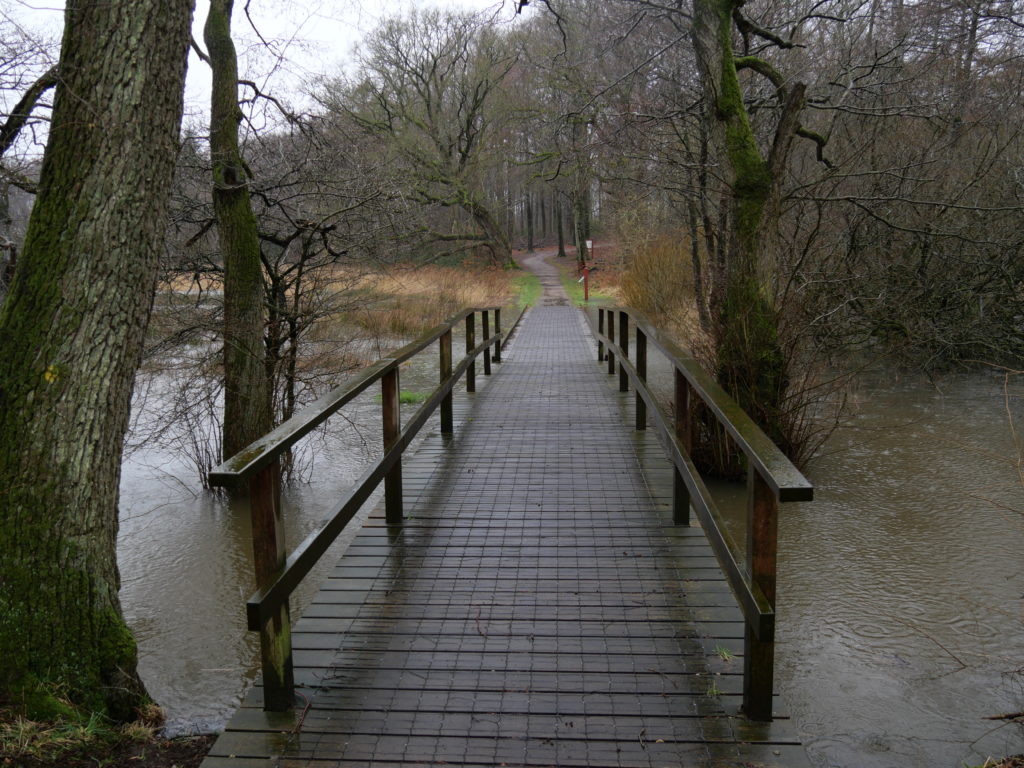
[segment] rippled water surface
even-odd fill
[[[894,383],[880,380],[863,384],[853,424],[835,435],[809,473],[818,490],[813,504],[784,505],[780,525],[778,674],[783,699],[803,732],[812,758],[820,766],[956,766],[981,763],[986,756],[1024,752],[1024,729],[985,718],[1024,709],[1024,511],[1024,493],[1009,412],[1024,430],[1024,402],[1020,377],[1007,403],[999,376],[977,375],[949,378],[935,387],[918,380]]]

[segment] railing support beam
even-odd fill
[[[482,321],[482,342],[490,338],[490,330],[489,313],[487,309],[481,311]],[[489,346],[483,353],[483,367],[485,376],[490,376],[492,372],[491,369],[491,350]]]
[[[614,344],[616,340],[615,325],[615,312],[610,309],[607,313],[607,336],[610,344]],[[615,373],[615,356],[610,345],[606,352],[607,366],[607,371],[610,376]]]
[[[618,333],[619,341],[618,345],[622,353],[623,358],[628,360],[629,350],[629,315],[624,311],[620,311],[619,316],[619,326]],[[629,377],[625,368],[620,363],[619,368],[619,392],[629,392]]]
[[[692,456],[693,444],[693,433],[691,411],[692,389],[682,372],[674,368],[674,429],[681,445],[688,455]],[[691,500],[689,490],[678,468],[673,467],[673,522],[678,525],[689,525]]]
[[[283,521],[281,517],[279,462],[275,459],[255,474],[249,482],[247,491],[240,494],[236,502],[248,505],[251,518],[255,574],[258,588],[263,588],[271,583],[285,563],[286,553]],[[261,664],[263,676],[264,709],[268,711],[286,711],[293,705],[294,683],[289,605],[287,601],[260,627]]]
[[[638,324],[635,331],[636,335],[636,342],[635,365],[638,377],[646,386],[647,374],[647,337]],[[641,395],[640,389],[638,386],[635,397],[635,429],[640,430],[645,430],[647,425],[647,407]]]
[[[598,350],[598,362],[600,363],[604,361],[604,343],[602,337],[605,332],[605,310],[602,308],[598,308],[598,340],[597,344]]]
[[[493,362],[499,364],[502,362],[501,355],[501,340],[500,338],[494,343]],[[494,309],[495,325],[495,334],[500,337],[501,335],[501,310],[498,308]]]
[[[381,377],[382,397],[383,447],[385,455],[394,445],[400,434],[400,386],[398,365],[392,368]],[[385,519],[388,526],[401,525],[403,517],[403,499],[401,458],[385,475]]]
[[[747,565],[753,583],[761,589],[773,609],[776,602],[776,564],[778,507],[774,492],[753,467],[748,470]],[[743,711],[749,719],[769,722],[772,718],[772,706],[774,667],[774,633],[769,637],[756,637],[748,621],[745,630],[744,653],[744,680]]]
[[[441,337],[439,341],[439,353],[440,357],[439,368],[439,378],[442,385],[452,376],[452,336],[450,328]],[[450,390],[444,397],[440,405],[440,428],[443,435],[453,435],[453,396]]]
[[[470,313],[466,318],[466,326],[465,341],[467,355],[471,352],[475,346],[475,313]],[[471,393],[475,391],[475,378],[476,368],[475,361],[469,365],[466,374],[466,391]]]

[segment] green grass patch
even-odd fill
[[[731,651],[724,647],[720,645],[716,645],[714,651],[722,660],[727,662],[731,661],[734,657]]]
[[[418,404],[423,402],[429,397],[426,393],[407,391],[402,390],[399,394],[399,400],[400,404]],[[382,403],[382,395],[378,393],[375,398],[377,403]]]
[[[110,758],[114,753],[133,752],[165,743],[156,735],[163,716],[158,708],[154,707],[136,722],[125,724],[116,724],[97,714],[86,717],[64,719],[53,722],[40,722],[27,719],[10,710],[0,709],[0,765],[39,766],[99,766],[125,764]]]
[[[514,282],[514,286],[517,293],[517,306],[521,309],[536,304],[542,293],[542,287],[539,278],[535,275],[531,273],[525,273],[515,278]]]

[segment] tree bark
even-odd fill
[[[564,224],[564,219],[562,205],[560,200],[556,200],[554,204],[554,213],[556,221],[558,245],[558,252],[557,257],[566,258]]]
[[[525,204],[525,219],[526,227],[527,249],[528,253],[533,253],[535,249],[534,242],[534,227],[533,204],[533,196],[531,192],[527,191],[524,196]]]
[[[248,174],[238,146],[238,127],[242,117],[237,95],[237,58],[231,35],[232,0],[212,0],[204,31],[212,72],[211,131],[210,141],[213,170],[213,202],[224,269],[224,414],[222,448],[224,458],[231,457],[272,428],[271,395],[266,371],[264,290],[257,222],[252,210],[248,186]]]
[[[177,150],[191,15],[190,0],[81,0],[68,4],[49,142],[44,156],[37,198],[11,289],[0,313],[0,565],[0,697],[34,718],[74,714],[73,709],[102,712],[117,720],[129,720],[148,699],[136,670],[136,646],[121,614],[116,553],[118,491],[123,438],[127,427],[133,376],[140,360],[166,222],[166,205]]]
[[[463,207],[473,218],[487,239],[484,244],[491,252],[493,263],[499,266],[507,266],[513,264],[511,246],[508,233],[501,226],[492,214],[488,206],[478,201],[467,191]]]
[[[743,0],[694,0],[693,40],[705,90],[710,137],[729,174],[729,210],[725,268],[716,302],[715,340],[718,381],[774,440],[784,443],[784,431],[780,422],[782,402],[787,385],[785,360],[778,334],[778,321],[771,288],[762,275],[761,255],[765,225],[778,211],[779,189],[804,100],[804,85],[797,83],[779,90],[784,93],[782,112],[768,158],[763,157],[745,106],[732,47],[733,14]]]

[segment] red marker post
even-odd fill
[[[582,280],[584,287],[584,298],[585,302],[589,302],[589,275],[590,267],[585,261],[582,267]],[[593,240],[586,240],[586,254],[589,258],[593,253]]]

